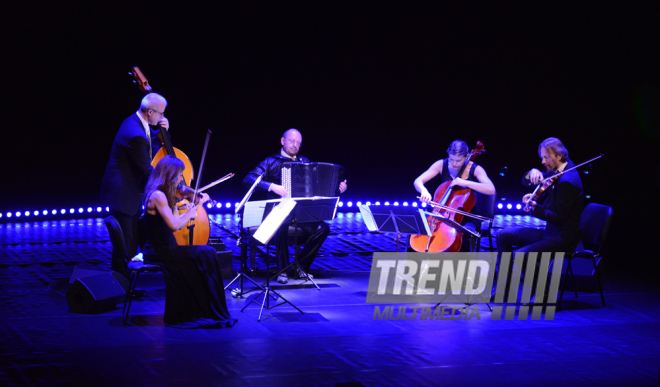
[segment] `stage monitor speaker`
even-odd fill
[[[91,267],[76,266],[69,280],[69,284],[73,284],[77,278],[82,278],[87,277],[104,273],[109,273],[120,283],[126,293],[127,291],[128,293],[129,281],[126,277],[115,271],[110,271],[107,269],[103,269]]]
[[[226,251],[226,246],[224,242],[221,238],[217,237],[209,237],[209,240],[207,244],[215,249],[219,252],[222,251]]]
[[[84,313],[95,314],[114,309],[117,304],[124,301],[126,293],[122,285],[113,274],[106,272],[100,273],[75,279],[72,285],[66,293],[67,302],[71,313]],[[124,277],[117,273],[120,278]]]

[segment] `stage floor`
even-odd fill
[[[311,271],[321,290],[294,281],[273,288],[305,312],[301,314],[287,304],[264,312],[261,322],[257,322],[259,307],[253,305],[241,312],[247,298],[234,298],[227,292],[227,305],[238,322],[232,329],[184,330],[163,327],[162,315],[166,297],[162,275],[142,275],[137,287],[147,291],[145,298],[134,300],[128,325],[122,324],[121,308],[95,315],[69,313],[66,298],[48,288],[69,277],[76,265],[108,269],[112,247],[101,218],[0,224],[0,328],[2,332],[0,382],[4,385],[51,385],[55,384],[118,385],[324,386],[354,386],[519,385],[523,386],[642,385],[657,386],[660,363],[660,301],[657,282],[639,282],[608,272],[605,281],[606,308],[601,305],[599,293],[565,294],[564,309],[555,314],[554,320],[491,320],[491,313],[484,304],[477,305],[479,318],[452,320],[374,320],[374,305],[365,303],[372,253],[397,249],[394,236],[367,232],[358,213],[341,213],[331,224],[331,233]],[[229,234],[215,226],[211,235],[221,237],[235,252],[234,267],[238,269],[238,248]],[[211,215],[232,232],[238,231],[234,215]]]

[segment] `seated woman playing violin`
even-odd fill
[[[179,186],[183,179],[184,163],[173,156],[165,156],[156,166],[147,183],[143,202],[145,210],[145,217],[147,240],[145,247],[145,260],[160,263],[165,267],[166,301],[164,319],[166,325],[179,328],[212,328],[233,326],[237,320],[230,317],[226,304],[223,281],[216,257],[216,251],[212,247],[196,245],[179,247],[172,232],[185,226],[196,214],[197,207],[209,200],[209,196],[205,194],[200,195],[188,211],[180,215],[176,207],[176,197],[181,195]]]

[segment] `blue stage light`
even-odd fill
[[[60,214],[65,214],[66,213],[66,209],[61,209],[60,212]]]
[[[106,206],[105,209],[106,212],[110,212],[110,208]]]
[[[399,206],[399,202],[397,201],[396,201],[392,204],[395,206]]]
[[[348,203],[347,201],[347,207],[352,207],[352,203],[353,204],[350,200]]]
[[[356,201],[356,206],[358,206],[358,207],[362,205],[362,204],[359,200],[357,203]]]
[[[22,215],[21,212],[16,212],[15,215],[16,217],[20,217]]]
[[[87,210],[88,214],[89,213],[93,212],[93,208],[92,207],[88,207]]]
[[[385,202],[384,203],[385,206],[389,206],[391,204],[387,201]]]
[[[234,207],[236,208],[241,204],[239,202],[235,202]]]
[[[371,204],[370,200],[369,202],[368,200],[366,203],[367,206],[370,206]]]
[[[377,202],[376,200],[375,205],[379,206],[381,204],[378,200]]]
[[[97,206],[96,211],[100,213],[101,211],[102,213],[102,207],[98,207]]]
[[[52,210],[51,214],[54,215],[58,214],[57,213],[57,210],[53,209],[55,210]]]
[[[70,214],[71,212],[71,214],[75,213],[75,209],[71,208],[69,211]]]
[[[24,215],[26,216],[30,216],[31,215],[30,211],[25,211]],[[38,212],[37,213],[38,215]]]
[[[403,202],[403,206],[408,206],[408,202]]]
[[[222,204],[218,203],[216,203],[216,208],[220,209],[221,207],[222,209]]]
[[[230,208],[231,207],[231,203],[227,202],[226,204],[226,208]]]
[[[211,209],[212,208],[212,204],[211,203],[207,203],[206,206],[207,208]]]
[[[427,203],[422,203],[422,207],[424,208],[427,207]]]
[[[12,213],[10,212],[9,212],[5,215],[9,218],[13,217],[12,216]]]
[[[516,207],[517,210],[520,210],[522,208],[521,204],[517,204]]]
[[[84,211],[84,209],[83,208],[79,208],[78,211],[79,213],[83,213]]]
[[[417,202],[413,202],[412,205],[414,207],[418,207],[418,206]]]
[[[338,207],[343,207],[344,203],[341,201],[338,202]]]
[[[512,205],[511,204],[507,204],[506,207],[508,209],[512,209]]]
[[[48,215],[48,210],[43,210],[42,213],[43,216]]]
[[[502,209],[503,208],[503,204],[502,203],[498,203],[497,206],[498,209]]]
[[[3,216],[2,212],[1,214],[0,212],[0,218],[4,217]]]

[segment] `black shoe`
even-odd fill
[[[277,282],[283,284],[287,284],[288,282],[288,278],[289,278],[286,273],[281,273],[277,278]]]
[[[291,278],[298,279],[311,279],[315,278],[311,274],[307,273],[301,269],[296,269],[294,272],[294,276]]]

